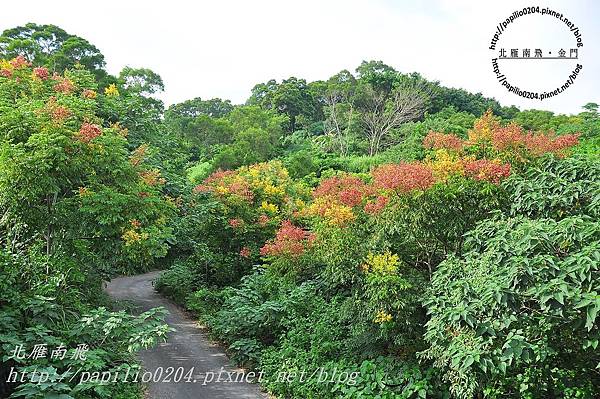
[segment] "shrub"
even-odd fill
[[[395,253],[399,254],[402,260],[413,267],[424,267],[430,275],[437,264],[448,254],[462,251],[463,236],[480,221],[488,217],[503,205],[505,199],[502,189],[493,183],[457,177],[444,183],[437,183],[428,190],[405,195],[392,197],[389,203],[377,217],[376,228]]]
[[[256,364],[260,351],[277,340],[281,332],[285,330],[286,320],[294,318],[303,309],[307,307],[306,298],[314,291],[314,287],[308,283],[297,286],[265,270],[257,269],[254,273],[244,277],[239,287],[231,289],[227,294],[219,311],[210,320],[213,334],[220,339],[228,343],[236,358],[252,365]]]
[[[587,217],[571,216],[559,221],[548,219],[533,220],[517,218],[484,222],[471,232],[465,245],[467,252],[463,257],[451,256],[440,265],[433,276],[431,289],[425,303],[430,316],[425,337],[431,346],[422,354],[444,371],[445,380],[449,382],[454,396],[464,399],[483,394],[490,397],[548,397],[591,398],[600,395],[600,380],[595,370],[600,364],[600,356],[597,350],[599,332],[596,317],[600,307],[598,298],[600,275],[600,223]]]
[[[115,372],[126,367],[137,368],[133,354],[140,349],[148,348],[165,339],[169,327],[162,323],[165,314],[163,310],[153,309],[138,316],[133,316],[124,312],[110,312],[104,307],[93,308],[89,303],[98,300],[99,294],[93,281],[62,253],[50,257],[39,254],[39,249],[34,247],[26,253],[10,253],[4,250],[0,251],[0,316],[1,341],[0,346],[0,375],[4,378],[0,383],[0,393],[5,397],[13,393],[15,397],[38,398],[59,397],[63,398],[84,397],[112,398],[122,392],[136,392],[136,386],[127,388],[128,383],[103,384],[96,382],[80,382],[79,378],[70,378],[75,370],[86,372]],[[8,372],[14,367],[17,374],[27,373],[27,383],[13,384],[8,381]],[[45,344],[49,356],[29,356],[38,344]],[[85,359],[72,356],[76,347],[83,344],[88,345]],[[40,383],[31,379],[34,372],[48,372],[48,382]],[[50,352],[61,346],[68,352],[64,359],[50,357]],[[22,344],[24,357],[19,357],[15,351]]]
[[[576,156],[562,160],[550,157],[545,159],[543,163],[530,167],[521,174],[513,176],[504,182],[503,187],[510,194],[511,199],[508,203],[511,207],[506,211],[510,216],[523,215],[533,218],[548,218],[559,219],[573,215],[587,215],[598,218],[600,210],[600,160],[594,157],[586,156]]]

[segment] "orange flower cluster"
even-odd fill
[[[423,141],[423,146],[428,149],[438,150],[439,149],[449,149],[453,150],[458,151],[462,150],[466,143],[460,138],[453,134],[445,134],[431,131],[426,136]]]
[[[71,114],[70,110],[64,106],[57,104],[55,97],[51,97],[45,107],[45,112],[49,114],[53,122],[57,124],[60,124],[66,120]]]
[[[61,93],[65,94],[69,94],[73,92],[75,90],[75,86],[71,80],[70,79],[61,77],[55,74],[54,78],[57,82],[53,87],[55,91]]]
[[[20,55],[10,61],[10,63],[14,69],[21,69],[31,65],[24,56]]]
[[[243,201],[251,203],[254,198],[254,194],[251,189],[250,184],[245,180],[239,177],[236,171],[229,170],[225,171],[219,169],[206,178],[202,184],[196,186],[193,191],[196,193],[205,192],[211,192],[219,196],[228,195],[232,195],[242,199]]]
[[[245,246],[240,250],[239,255],[245,258],[249,258],[251,255],[251,250],[247,247]]]
[[[493,115],[492,111],[488,109],[481,117],[475,121],[474,126],[468,133],[468,137],[470,144],[475,144],[481,142],[487,142],[491,140],[493,132],[501,127],[499,119]]]
[[[97,94],[94,90],[86,89],[81,92],[82,97],[89,99],[95,99],[97,96]]]
[[[238,218],[233,218],[235,219],[230,219],[229,222],[228,222],[231,227],[235,229],[238,228],[242,227],[244,225],[244,221],[242,219]]]
[[[141,164],[145,158],[148,148],[149,148],[147,144],[142,144],[135,150],[133,152],[130,157],[129,161],[132,166],[137,166]]]
[[[15,58],[9,61],[4,60],[0,60],[0,76],[7,78],[11,78],[15,70],[19,70],[31,65],[21,54]]]
[[[299,227],[293,225],[289,220],[285,220],[276,234],[275,239],[268,242],[261,248],[260,253],[263,256],[286,256],[297,257],[304,253],[312,244],[315,238],[315,235]]]
[[[569,134],[558,136],[553,132],[544,133],[525,132],[522,127],[514,123],[502,127],[499,121],[489,110],[479,119],[475,123],[473,129],[469,131],[469,139],[465,141],[454,135],[431,132],[424,138],[423,143],[424,148],[436,150],[442,149],[460,151],[466,147],[477,145],[492,148],[501,155],[514,155],[521,159],[524,155],[539,156],[549,153],[559,156],[565,156],[568,149],[578,144],[579,134]]]
[[[414,190],[424,190],[432,186],[436,182],[431,169],[425,165],[420,163],[401,163],[399,164],[390,164],[382,165],[374,169],[371,173],[374,180],[374,186],[379,189],[395,191],[405,193]]]
[[[389,201],[389,198],[385,196],[381,195],[379,195],[375,200],[367,202],[367,203],[364,208],[365,213],[372,215],[375,215],[380,213],[385,207]]]
[[[511,165],[509,164],[503,164],[496,160],[479,159],[481,160],[473,160],[464,163],[464,171],[466,176],[473,178],[476,180],[484,180],[498,185],[500,181],[510,175]]]
[[[88,143],[92,140],[98,137],[102,134],[102,130],[98,125],[87,123],[83,123],[78,134],[79,140],[84,143]]]
[[[270,219],[267,215],[263,214],[261,214],[258,218],[258,224],[261,226],[266,226]]]
[[[56,106],[51,112],[51,117],[54,122],[61,123],[71,115],[71,113],[68,108],[67,108],[63,106]]]
[[[460,158],[455,155],[452,159],[443,157],[433,162],[419,162],[381,165],[371,170],[372,184],[368,184],[356,176],[337,176],[323,180],[313,193],[314,201],[306,209],[306,215],[318,216],[330,224],[340,227],[344,227],[357,218],[357,207],[363,205],[362,210],[369,215],[376,215],[384,210],[392,194],[404,194],[416,191],[426,190],[435,184],[446,181],[452,176],[464,176],[497,184],[503,179],[509,176],[511,168],[510,164],[504,164],[497,160],[476,160],[472,158]],[[445,150],[437,150],[442,152],[446,154]]]
[[[535,155],[541,155],[545,153],[552,153],[558,156],[562,157],[566,155],[569,149],[578,144],[580,133],[572,134],[567,134],[559,136],[529,133],[523,136],[523,144],[529,151],[531,153]]]
[[[522,149],[526,149],[532,156],[540,156],[547,153],[551,153],[560,156],[566,155],[566,151],[570,148],[578,144],[579,134],[568,134],[557,136],[553,132],[545,133],[541,133],[525,132],[522,127],[515,124],[510,125],[496,129],[492,135],[492,144],[494,149],[500,152],[512,151],[517,152]]]
[[[160,176],[160,171],[156,169],[152,169],[154,170],[148,170],[140,172],[139,175],[142,181],[146,184],[150,186],[162,185],[166,183],[166,180]]]
[[[49,72],[47,68],[43,67],[37,67],[33,69],[33,76],[38,79],[43,80],[47,80],[49,76]]]
[[[136,219],[131,219],[130,222],[131,226],[135,229],[137,229],[141,227],[141,223],[140,221]]]

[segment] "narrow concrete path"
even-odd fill
[[[152,349],[141,351],[139,357],[145,370],[153,372],[162,366],[164,372],[160,382],[151,382],[148,386],[148,399],[227,399],[242,398],[246,399],[267,398],[266,394],[261,393],[258,385],[245,382],[230,382],[242,374],[227,374],[226,372],[243,372],[231,363],[222,349],[209,341],[205,334],[189,316],[177,306],[154,291],[152,282],[161,272],[152,272],[146,274],[128,277],[114,278],[107,286],[106,291],[115,299],[129,301],[138,306],[140,311],[145,311],[151,308],[161,306],[167,309],[169,313],[166,317],[166,322],[177,331],[169,334],[168,341]],[[183,377],[180,382],[173,382],[175,375],[171,375],[170,382],[165,382],[168,367],[173,367],[175,371],[182,366],[184,376],[193,370],[187,383]],[[221,372],[221,381],[217,382],[219,374]]]

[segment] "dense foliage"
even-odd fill
[[[239,364],[263,372],[262,386],[277,398],[594,398],[600,395],[597,315],[599,310],[600,216],[600,117],[597,104],[588,103],[578,116],[501,106],[497,101],[429,81],[416,73],[402,73],[379,61],[365,61],[352,73],[346,69],[323,81],[308,82],[296,77],[256,84],[245,104],[235,105],[228,100],[195,98],[167,108],[154,96],[165,88],[161,77],[150,69],[125,67],[116,77],[104,71],[104,55],[89,42],[52,25],[29,24],[5,31],[0,37],[0,344],[0,396],[36,398],[139,398],[143,393],[138,385],[65,382],[72,368],[104,372],[138,367],[132,354],[167,337],[160,308],[135,316],[113,307],[101,290],[104,279],[164,267],[155,287],[196,314]],[[65,357],[59,360],[17,356],[15,345],[30,351],[39,343],[71,349],[84,342],[90,345],[87,359]],[[54,377],[44,383],[4,383],[12,370],[31,374],[39,368]]]
[[[599,391],[595,356],[598,336],[595,327],[599,226],[592,218],[598,214],[599,160],[594,156],[571,156],[579,141],[579,133],[530,132],[515,123],[501,120],[489,111],[476,118],[465,119],[472,126],[422,134],[417,155],[393,164],[379,158],[364,172],[354,173],[334,168],[293,181],[277,160],[231,171],[216,171],[194,188],[189,204],[211,218],[198,219],[193,230],[205,236],[207,219],[217,224],[191,255],[178,260],[158,281],[157,288],[184,304],[210,326],[214,337],[226,342],[236,361],[265,372],[264,386],[280,397],[339,397],[594,397]],[[281,373],[297,373],[336,369],[342,376],[356,372],[354,380],[281,381]],[[244,275],[239,282],[221,276],[239,276]],[[557,304],[548,301],[558,294]],[[185,216],[187,230],[191,221]]]
[[[176,207],[162,192],[163,179],[159,170],[145,161],[148,147],[142,145],[130,153],[126,126],[102,118],[107,113],[117,113],[122,104],[118,89],[113,84],[99,94],[97,78],[78,64],[62,73],[52,73],[44,66],[33,67],[21,54],[13,59],[0,61],[0,207],[3,216],[0,222],[1,261],[0,310],[1,337],[0,394],[34,398],[111,397],[137,397],[140,387],[124,383],[110,385],[79,381],[71,378],[74,370],[97,372],[111,372],[128,367],[137,367],[133,354],[141,348],[149,347],[167,335],[168,327],[161,323],[162,311],[156,310],[137,316],[106,310],[108,303],[100,289],[102,281],[114,274],[146,269],[158,258],[166,255],[169,240],[174,237],[169,222]],[[32,354],[41,344],[48,354],[60,347],[70,353],[60,360]],[[10,373],[26,374],[47,373],[47,382],[28,379],[18,385]],[[71,352],[80,345],[87,345],[86,357],[72,357]],[[20,355],[16,348],[26,352],[27,356]]]

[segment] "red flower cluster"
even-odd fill
[[[24,56],[20,55],[10,61],[10,63],[14,69],[19,69],[24,68],[30,65],[30,64]]]
[[[240,250],[239,255],[245,258],[249,258],[251,255],[251,250],[247,247],[245,246]]]
[[[289,256],[296,257],[300,255],[308,248],[312,245],[315,235],[300,228],[295,226],[288,220],[285,220],[277,232],[275,239],[267,243],[261,248],[260,253],[263,256]]]
[[[500,181],[510,175],[511,165],[509,164],[501,164],[499,161],[495,160],[480,159],[466,162],[464,166],[465,175],[473,178],[476,180],[485,180],[498,185]]]
[[[87,123],[83,123],[81,127],[78,135],[81,142],[88,143],[92,140],[101,135],[102,131],[98,125]]]
[[[213,189],[209,186],[204,184],[199,184],[193,188],[193,193],[198,194],[198,193],[202,193],[211,192],[212,190]]]
[[[59,81],[53,87],[56,92],[64,93],[65,94],[69,94],[74,91],[75,87],[72,81],[67,78],[58,77],[54,77]]]
[[[564,155],[566,150],[578,144],[579,134],[569,134],[558,136],[540,133],[536,134],[530,132],[523,136],[523,142],[528,151],[534,155],[541,155],[549,152],[559,156]]]
[[[33,69],[33,73],[35,77],[41,79],[41,80],[45,80],[48,79],[49,75],[47,68],[43,67],[37,67]]]
[[[523,128],[513,123],[512,123],[504,127],[499,127],[495,129],[492,133],[492,144],[494,149],[498,151],[503,151],[507,150],[514,149],[519,146],[522,142],[523,136]]]
[[[204,184],[210,184],[219,182],[225,178],[236,174],[236,172],[232,170],[227,170],[225,171],[221,169],[218,169],[210,175],[204,180]]]
[[[505,127],[500,127],[495,129],[492,134],[492,146],[498,151],[517,150],[524,147],[531,155],[538,156],[548,153],[552,153],[556,155],[563,155],[567,149],[578,144],[578,140],[579,134],[569,134],[557,136],[552,132],[548,133],[540,133],[524,132],[523,128],[515,124],[511,124]]]
[[[242,219],[238,218],[233,218],[235,219],[230,219],[228,223],[229,223],[230,226],[235,229],[236,228],[241,228],[239,227],[243,226],[244,222]]]
[[[370,201],[365,205],[364,210],[367,214],[374,215],[380,213],[385,207],[389,201],[388,197],[383,196],[379,195],[374,201]]]
[[[360,178],[352,176],[335,176],[322,181],[313,193],[313,198],[319,198],[328,197],[348,206],[353,207],[361,203],[365,195],[368,195],[370,191],[370,187],[363,181]]]
[[[263,214],[261,214],[258,219],[258,224],[261,226],[265,226],[270,220],[270,219],[267,215]]]
[[[235,181],[230,183],[230,184],[226,186],[229,192],[230,193],[235,195],[243,199],[248,202],[252,202],[254,198],[254,194],[251,189],[249,185],[246,181]]]
[[[0,71],[0,76],[7,78],[13,77],[12,76],[13,74],[11,70],[7,69],[3,69],[1,70]]]
[[[431,131],[426,136],[423,141],[423,147],[436,150],[439,149],[450,149],[454,150],[459,151],[465,146],[465,142],[457,136],[453,134],[445,134]]]
[[[51,117],[53,121],[58,123],[62,122],[66,119],[71,115],[71,113],[69,109],[63,106],[57,106],[52,109],[51,113]]]
[[[436,182],[431,169],[424,165],[419,163],[402,163],[400,164],[390,164],[382,165],[374,169],[371,173],[374,179],[374,186],[379,189],[391,190],[403,192],[409,192],[417,189],[424,190],[432,186]]]

